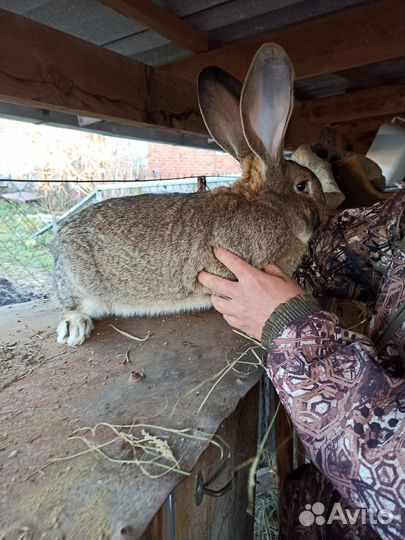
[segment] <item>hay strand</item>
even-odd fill
[[[112,324],[110,324],[111,327],[119,333],[124,336],[136,341],[140,342],[144,342],[148,340],[150,336],[150,332],[148,332],[146,336],[143,338],[138,337],[131,334],[118,328]]]
[[[52,459],[51,462],[66,461],[90,453],[96,454],[110,462],[123,465],[136,465],[145,476],[154,479],[159,478],[171,472],[188,477],[191,473],[180,468],[183,456],[176,458],[173,450],[164,436],[172,435],[182,440],[186,439],[207,442],[215,446],[219,451],[219,461],[224,458],[224,449],[227,445],[224,441],[214,434],[203,432],[192,433],[192,429],[188,428],[179,430],[150,424],[134,423],[127,425],[113,425],[106,422],[101,422],[92,427],[83,427],[74,431],[68,440],[78,440],[88,447],[84,450],[71,455]],[[119,441],[131,446],[134,458],[130,459],[122,459],[114,457],[107,453],[106,447]],[[113,432],[114,436],[106,442],[100,443],[95,442],[98,430],[103,427]],[[154,473],[147,470],[152,466],[162,470],[158,473]],[[162,432],[161,436],[152,434],[151,429]],[[141,431],[139,436],[132,432],[136,428]],[[143,453],[142,459],[136,456],[137,451]],[[92,440],[84,436],[85,433],[90,433]],[[144,456],[150,456],[146,460]]]
[[[259,446],[258,451],[254,459],[249,471],[248,484],[247,488],[248,490],[248,503],[247,514],[254,516],[254,496],[256,481],[255,481],[257,469],[267,441],[274,424],[276,418],[278,414],[280,407],[280,402],[279,402],[269,425]]]
[[[260,365],[262,365],[261,361],[257,364],[251,362],[241,361],[241,359],[254,349],[254,347],[250,347],[242,353],[234,360],[222,369],[219,373],[213,385],[210,389],[202,402],[197,411],[197,415],[201,411],[204,406],[212,393],[217,386],[224,377],[232,370],[234,370],[240,373],[240,371],[236,370],[236,366],[240,363],[248,364],[257,368]],[[256,358],[259,359],[259,358],[256,354]],[[248,373],[244,373],[245,375]]]

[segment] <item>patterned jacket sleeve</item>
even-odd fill
[[[405,498],[405,381],[398,376],[404,357],[405,328],[400,328],[378,357],[375,347],[369,338],[344,328],[339,317],[323,310],[312,296],[303,295],[292,299],[274,311],[263,330],[262,343],[268,349],[267,371],[313,462],[353,508],[367,508],[371,526],[381,539],[403,539]],[[330,296],[374,302],[374,313],[368,335],[376,341],[405,299],[404,275],[405,265],[404,255],[397,249],[405,228],[405,189],[390,198],[367,209],[347,211],[331,220],[313,240],[310,252],[297,272],[298,283],[315,296]],[[375,520],[376,515],[384,510],[391,513],[393,521]]]
[[[308,292],[318,297],[327,296],[346,298],[368,302],[375,299],[381,278],[404,232],[405,222],[405,188],[385,201],[364,209],[347,210],[338,216],[333,217],[314,237],[310,246],[310,253],[304,259],[295,276],[300,285]]]
[[[313,307],[306,307],[311,313],[305,313],[286,326],[268,346],[267,371],[302,440],[314,463],[332,483],[352,507],[368,509],[375,514],[370,523],[382,539],[402,539],[404,527],[405,477],[405,457],[403,452],[405,425],[405,382],[388,374],[377,361],[377,354],[370,340],[364,336],[345,329],[335,315],[317,310]],[[393,515],[391,523],[376,523],[375,515],[385,509]]]

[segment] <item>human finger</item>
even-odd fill
[[[271,263],[271,264],[266,265],[262,270],[268,274],[282,277],[286,275],[285,274],[277,265]]]
[[[205,271],[201,271],[197,276],[200,283],[206,287],[217,293],[231,298],[232,293],[235,282],[226,279],[215,275]]]
[[[252,266],[238,256],[227,249],[220,247],[215,247],[214,250],[214,254],[217,259],[221,262],[237,277],[241,277],[247,272],[251,271],[253,268]]]

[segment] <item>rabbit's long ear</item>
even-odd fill
[[[199,105],[202,116],[209,132],[218,145],[228,152],[240,161],[247,155],[252,153],[244,137],[240,115],[240,98],[242,87],[241,83],[229,74],[221,69],[216,67],[207,67],[201,71],[198,80],[198,93]]]
[[[267,43],[260,48],[253,59],[244,83],[241,99],[241,113],[243,128],[247,142],[253,151],[267,164],[278,165],[283,159],[284,138],[293,107],[293,84],[294,74],[293,67],[284,49],[274,43]]]

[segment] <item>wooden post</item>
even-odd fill
[[[294,456],[293,433],[293,429],[292,424],[283,406],[281,406],[276,419],[276,441],[277,463],[279,489],[281,492],[286,476],[294,469]],[[280,402],[279,399],[276,395],[276,403]]]

